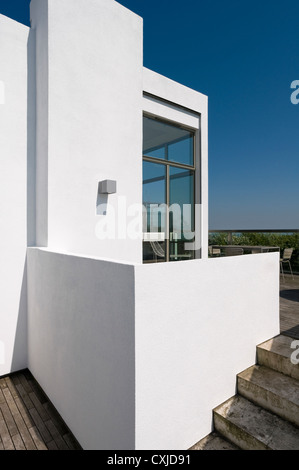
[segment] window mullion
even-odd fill
[[[169,217],[170,211],[169,213],[170,195],[170,166],[166,164],[166,217],[166,222],[165,220],[166,226],[166,238],[165,242],[166,250],[166,261],[169,262],[170,258],[170,222]]]

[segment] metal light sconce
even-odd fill
[[[99,183],[99,194],[115,194],[116,192],[116,187],[117,185],[115,180],[105,180]]]

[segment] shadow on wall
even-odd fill
[[[28,98],[27,111],[27,246],[36,246],[36,58],[35,45],[36,47],[35,32],[32,28],[29,33],[27,48],[27,55],[28,59],[27,64],[27,94]]]
[[[98,189],[96,208],[96,215],[101,215],[105,216],[107,215],[108,195],[106,194],[100,194]]]
[[[36,147],[36,84],[35,31],[30,28],[27,47],[27,94],[28,98],[27,103],[27,207],[27,246],[36,246]],[[11,371],[17,371],[28,367],[28,359],[27,304],[27,255],[26,255],[23,273],[22,283],[20,291],[20,295],[18,315],[11,366]]]
[[[21,370],[27,367],[28,363],[27,356],[28,347],[27,326],[27,255],[26,257],[20,294],[18,317],[16,328],[11,367],[12,372]]]

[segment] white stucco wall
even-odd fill
[[[256,345],[280,333],[279,332],[279,254],[270,254],[232,257],[184,262],[135,266],[135,297],[136,387],[136,449],[187,449],[212,431],[212,409],[236,393],[236,374],[255,363]]]
[[[135,383],[134,302],[134,271],[133,266],[61,254],[30,248],[28,252],[28,363],[29,369],[45,391],[84,449],[133,449],[135,444]]]
[[[0,363],[0,376],[12,371],[23,369],[27,365],[26,348],[26,277],[25,262],[27,242],[27,45],[29,28],[1,15],[0,16],[0,80],[4,97],[0,103],[0,236],[1,241],[0,250],[0,342],[1,346]]]
[[[44,218],[47,213],[46,233],[42,233],[38,238],[38,245],[46,245],[52,248],[131,262],[142,262],[142,218],[140,213],[140,237],[136,241],[126,237],[127,221],[122,206],[118,212],[118,197],[125,197],[127,207],[142,201],[142,85],[143,41],[142,19],[113,0],[33,0],[31,7],[32,26],[37,29],[37,58],[39,75],[37,79],[37,111],[43,119],[43,126],[37,129],[37,161],[43,156],[44,148],[48,147],[48,155],[37,170],[37,186],[42,197],[38,197],[37,227],[45,227]],[[104,215],[97,215],[98,182],[107,179],[117,180],[117,194],[109,195],[107,201],[113,208]],[[104,220],[111,223],[113,209],[121,234],[113,239],[99,240],[96,235],[97,223]],[[47,181],[45,182],[45,167],[47,172]],[[42,194],[47,186],[48,194]]]
[[[171,449],[185,450],[212,431],[212,409],[235,394],[236,374],[255,363],[256,344],[279,334],[279,261],[277,253],[149,265],[130,265],[95,259],[56,253],[44,249],[28,248],[28,363],[30,369],[81,444],[86,449]]]

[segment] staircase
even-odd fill
[[[291,354],[295,351],[290,347],[293,339],[286,336],[280,335],[257,346],[257,364],[237,375],[237,394],[213,410],[214,425],[215,431],[190,449],[192,450],[299,450],[299,366],[291,363]]]

